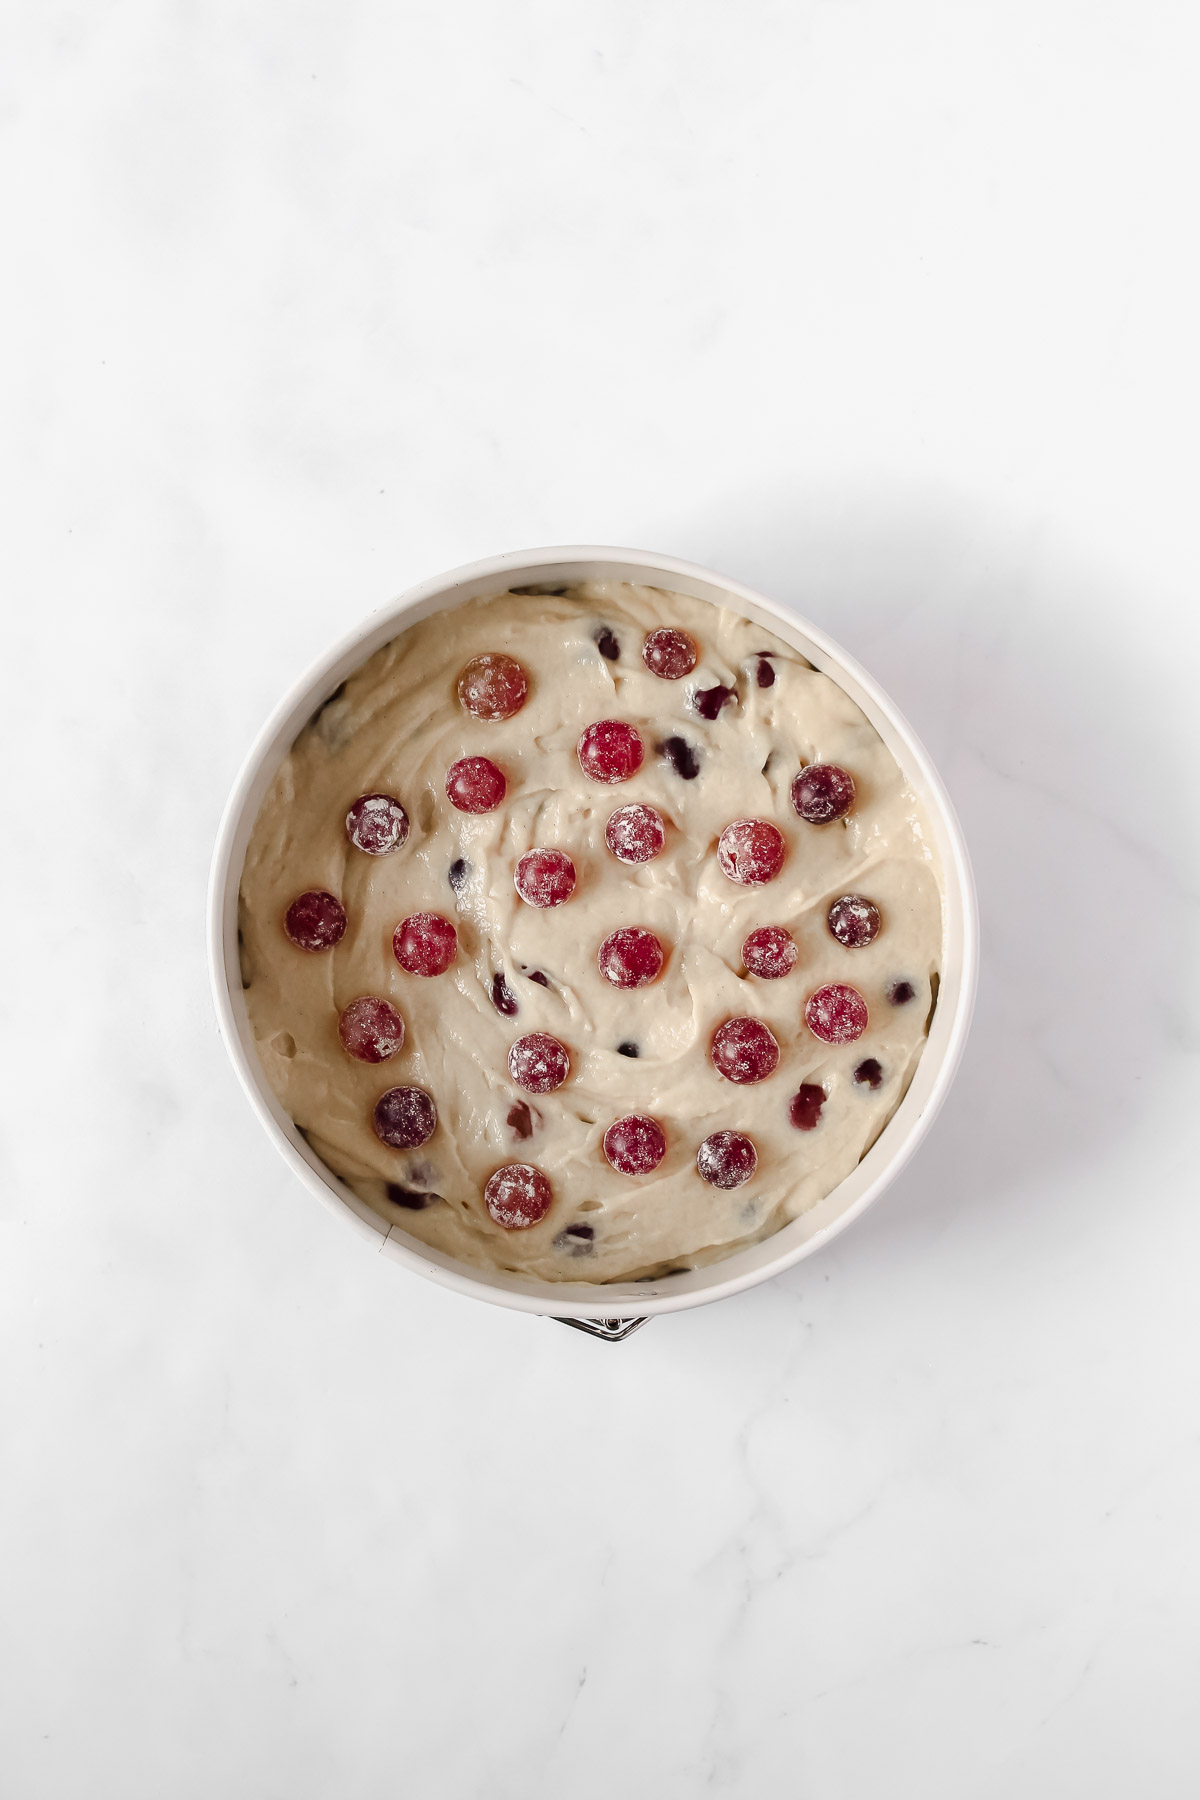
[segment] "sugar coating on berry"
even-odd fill
[[[401,1049],[406,1034],[402,1015],[386,1000],[377,996],[362,996],[351,1001],[341,1012],[338,1023],[339,1038],[346,1052],[356,1060],[376,1064],[389,1059]]]
[[[666,834],[664,822],[661,816],[653,807],[639,803],[634,803],[619,808],[610,816],[605,829],[605,842],[610,852],[621,861],[632,864],[640,864],[651,860],[661,852],[665,844]]]
[[[827,823],[844,817],[853,806],[856,795],[854,779],[846,770],[835,764],[813,764],[803,769],[794,779],[791,785],[792,806],[799,817],[812,824]]]
[[[603,1149],[606,1159],[614,1169],[627,1176],[638,1176],[650,1173],[661,1163],[666,1152],[666,1140],[661,1126],[652,1117],[634,1114],[622,1117],[609,1126],[603,1137]]]
[[[698,657],[696,645],[687,633],[671,628],[661,628],[649,634],[643,646],[642,659],[652,674],[664,680],[679,680],[695,668]]]
[[[526,903],[537,908],[548,908],[564,904],[571,896],[577,883],[574,862],[567,853],[556,849],[532,849],[518,860],[514,876],[517,892]]]
[[[484,1190],[484,1199],[487,1210],[493,1221],[506,1230],[520,1230],[536,1225],[549,1211],[553,1202],[553,1191],[550,1181],[540,1169],[523,1163],[514,1163],[500,1167],[489,1177]]]
[[[423,1089],[413,1086],[401,1086],[387,1090],[376,1103],[373,1116],[374,1131],[382,1142],[395,1149],[408,1149],[420,1146],[432,1136],[437,1126],[437,1110],[432,1097]]]
[[[772,1032],[762,1021],[744,1016],[728,1019],[714,1032],[710,1046],[710,1057],[719,1074],[735,1084],[749,1084],[765,1079],[775,1071],[779,1060],[779,1045]]]
[[[508,1051],[508,1067],[513,1080],[527,1092],[538,1094],[548,1093],[562,1086],[570,1072],[570,1058],[568,1050],[557,1038],[545,1033],[531,1033],[516,1040]]]
[[[361,796],[353,802],[345,818],[345,832],[350,843],[361,852],[376,856],[388,854],[403,845],[409,834],[409,820],[404,808],[393,796],[381,792]]]
[[[718,844],[718,862],[727,879],[743,885],[762,885],[774,878],[782,867],[786,854],[786,844],[781,832],[769,821],[743,817],[732,822],[722,831]]]
[[[749,974],[761,979],[779,979],[790,973],[798,960],[798,949],[792,936],[785,928],[777,926],[758,927],[748,935],[742,946],[742,962]]]
[[[872,942],[879,933],[881,922],[880,909],[869,899],[859,894],[846,894],[835,900],[830,906],[827,917],[828,929],[838,942],[847,947],[862,947]]]
[[[417,912],[396,925],[393,937],[393,951],[397,962],[407,973],[427,977],[442,975],[457,957],[458,941],[456,927],[443,916],[428,912]]]
[[[791,1124],[797,1129],[807,1131],[814,1129],[818,1125],[827,1096],[822,1086],[805,1082],[789,1102],[789,1116]]]
[[[861,993],[848,984],[835,983],[820,987],[809,998],[805,1007],[805,1020],[812,1033],[824,1042],[838,1044],[855,1041],[866,1030],[869,1017],[867,1004]]]
[[[459,674],[456,691],[460,703],[471,716],[488,721],[499,721],[511,717],[524,705],[528,691],[528,678],[522,665],[514,658],[504,652],[485,652],[471,659]]]
[[[706,1182],[720,1189],[733,1189],[745,1184],[753,1177],[757,1167],[757,1152],[751,1139],[743,1134],[731,1131],[719,1131],[706,1138],[699,1147],[696,1160],[698,1173]]]
[[[634,727],[621,720],[602,720],[589,725],[580,736],[577,745],[577,757],[584,774],[593,780],[609,784],[622,782],[632,777],[642,765],[644,752],[641,737]]]
[[[287,909],[284,920],[284,929],[291,942],[305,951],[320,952],[334,947],[344,935],[347,925],[347,917],[341,902],[326,890],[309,890],[296,898]]]
[[[480,756],[471,756],[456,761],[447,770],[445,786],[447,796],[457,810],[471,814],[481,814],[494,810],[504,799],[507,789],[506,778],[497,765],[488,758]]]
[[[647,985],[659,977],[665,958],[661,943],[653,933],[639,927],[626,927],[613,932],[600,946],[597,959],[600,972],[612,985],[622,988],[634,988]]]

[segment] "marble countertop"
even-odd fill
[[[700,1793],[805,1800],[1191,1800],[1200,1787],[1197,822],[1200,364],[1195,10],[1062,0],[645,4],[256,7],[120,4],[14,14],[0,76],[4,206],[6,899],[0,1281],[5,1596],[0,1634],[0,1783],[11,1800],[392,1800],[681,1800]],[[276,697],[337,634],[416,579],[497,549],[575,541],[640,544],[725,569],[812,616],[883,680],[934,752],[962,816],[980,883],[985,958],[975,1029],[957,1085],[930,1139],[884,1199],[831,1248],[754,1293],[650,1325],[620,1347],[453,1296],[374,1255],[299,1189],[250,1115],[218,1043],[205,981],[202,897],[216,821],[241,756]]]

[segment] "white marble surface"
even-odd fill
[[[292,6],[52,3],[10,10],[0,72],[3,208],[6,944],[0,1278],[4,1599],[0,1614],[0,1782],[7,1799],[498,1800],[801,1796],[801,1800],[1190,1800],[1200,1789],[1200,1204],[1196,1182],[1198,484],[1197,13],[1183,4],[741,1]],[[976,1028],[960,1080],[934,1135],[883,1203],[833,1248],[758,1293],[649,1327],[621,1348],[453,1298],[373,1256],[299,1190],[256,1127],[223,1060],[205,991],[201,895],[217,815],[243,749],[282,687],[339,631],[412,580],[493,549],[578,540],[648,545],[717,565],[799,604],[887,682],[941,761],[977,858],[987,953]]]

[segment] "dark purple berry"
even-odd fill
[[[595,641],[602,657],[610,661],[618,661],[620,654],[620,647],[619,642],[610,628],[602,625],[594,634]]]
[[[854,1069],[854,1079],[856,1083],[868,1086],[874,1090],[880,1086],[883,1078],[883,1071],[880,1062],[874,1058],[867,1058]]]
[[[761,688],[769,688],[774,685],[776,677],[768,653],[759,653],[756,675],[757,685]]]
[[[915,998],[915,990],[912,984],[906,980],[897,980],[890,985],[886,992],[886,996],[890,1003],[898,1006],[907,1004]]]
[[[730,701],[736,699],[735,689],[718,684],[709,689],[696,691],[692,698],[694,709],[701,717],[708,721],[715,720],[724,706]]]
[[[493,1004],[502,1015],[515,1016],[519,1009],[518,1002],[507,982],[503,972],[497,972],[493,975],[491,995]]]
[[[658,746],[659,753],[665,756],[677,774],[684,780],[693,780],[699,774],[700,766],[698,754],[681,736],[671,736]]]

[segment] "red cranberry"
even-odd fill
[[[762,979],[779,979],[790,973],[798,959],[797,947],[790,933],[783,927],[768,926],[755,929],[748,936],[742,946],[742,961],[748,973]]]
[[[384,855],[402,846],[409,835],[409,821],[405,810],[398,800],[387,794],[377,793],[362,796],[355,801],[346,815],[345,824],[346,836],[355,848],[372,855]]]
[[[649,634],[645,641],[642,652],[643,661],[652,674],[664,680],[678,680],[690,673],[696,667],[697,653],[695,642],[685,633],[671,628],[661,628]]]
[[[792,805],[799,817],[812,824],[826,823],[844,817],[854,804],[856,793],[854,780],[846,770],[835,764],[813,764],[803,769],[794,779],[791,786]]]
[[[578,739],[577,754],[582,771],[591,779],[610,784],[625,781],[634,775],[641,766],[643,758],[643,745],[639,734],[631,725],[619,720],[603,720],[588,726]]]
[[[661,815],[652,807],[637,802],[618,808],[610,817],[605,828],[605,841],[610,852],[622,862],[638,864],[651,860],[661,852],[665,843],[665,826]]]
[[[847,894],[834,901],[827,915],[828,929],[838,942],[847,947],[862,947],[871,942],[878,934],[881,923],[880,912],[873,902],[861,895]]]
[[[570,1057],[566,1048],[556,1037],[543,1033],[531,1033],[515,1041],[508,1051],[508,1067],[513,1080],[527,1092],[541,1094],[553,1091],[563,1085],[570,1072]]]
[[[559,849],[534,849],[524,854],[517,863],[514,880],[518,893],[526,903],[537,908],[555,907],[568,901],[576,885],[576,871],[571,857]]]
[[[720,1189],[732,1189],[742,1186],[753,1177],[757,1167],[757,1153],[751,1138],[733,1131],[719,1131],[706,1138],[699,1148],[696,1161],[699,1174],[708,1183]]]
[[[358,1060],[375,1064],[389,1059],[401,1049],[406,1033],[402,1016],[385,1000],[375,996],[363,996],[351,1001],[340,1014],[338,1031],[341,1042],[348,1054]]]
[[[437,976],[445,972],[455,960],[458,947],[457,933],[453,924],[441,915],[419,911],[398,924],[393,935],[393,949],[396,960],[406,972],[427,977]]]
[[[598,964],[601,974],[613,985],[620,988],[642,987],[654,981],[661,971],[665,959],[662,947],[656,936],[647,930],[635,927],[626,927],[613,932],[602,944],[598,953]]]
[[[661,1162],[666,1152],[666,1140],[662,1129],[654,1119],[641,1115],[629,1115],[615,1121],[606,1131],[603,1140],[604,1155],[613,1168],[626,1176],[638,1176],[651,1173]]]
[[[912,983],[906,980],[896,980],[886,989],[886,996],[890,1003],[897,1006],[907,1004],[915,998],[915,989]]]
[[[799,1130],[807,1131],[815,1128],[819,1122],[826,1095],[824,1089],[816,1084],[804,1083],[789,1103],[789,1117],[792,1125]]]
[[[770,653],[760,653],[758,657],[756,674],[757,684],[760,688],[769,688],[775,684],[776,676],[770,658]]]
[[[327,890],[312,890],[299,895],[287,909],[284,922],[286,934],[297,947],[313,953],[330,949],[340,941],[346,931],[347,917],[341,902]]]
[[[410,1086],[391,1088],[381,1096],[374,1109],[374,1129],[378,1137],[390,1147],[403,1150],[418,1147],[432,1137],[437,1125],[437,1109],[431,1096],[421,1088]]]
[[[692,698],[693,706],[699,715],[709,721],[715,720],[724,706],[729,702],[736,699],[735,690],[722,684],[718,684],[710,689],[697,691]]]
[[[549,1211],[553,1201],[553,1191],[550,1181],[538,1168],[515,1162],[497,1169],[488,1180],[483,1194],[488,1213],[497,1224],[508,1230],[524,1229],[537,1224]]]
[[[785,840],[777,827],[765,820],[744,818],[733,821],[722,832],[718,845],[718,858],[722,871],[732,881],[746,885],[762,885],[778,875],[786,854]]]
[[[506,779],[502,771],[487,757],[474,756],[457,760],[447,771],[445,787],[447,796],[456,809],[471,814],[481,814],[495,809],[504,799],[507,789]]]
[[[524,705],[528,690],[528,679],[522,665],[514,658],[502,652],[485,652],[470,660],[458,676],[457,691],[459,702],[468,713],[479,719],[497,721],[511,717]]]
[[[854,1069],[853,1078],[856,1083],[869,1086],[872,1090],[878,1089],[882,1082],[883,1076],[882,1064],[876,1058],[867,1058]]]
[[[759,1020],[748,1017],[735,1017],[724,1022],[714,1033],[710,1047],[710,1057],[718,1072],[727,1079],[737,1084],[755,1083],[770,1076],[778,1066],[779,1046],[771,1030]]]
[[[866,1030],[869,1016],[866,1001],[853,986],[835,983],[822,986],[809,997],[805,1007],[805,1020],[812,1033],[824,1042],[837,1044],[855,1041]]]

